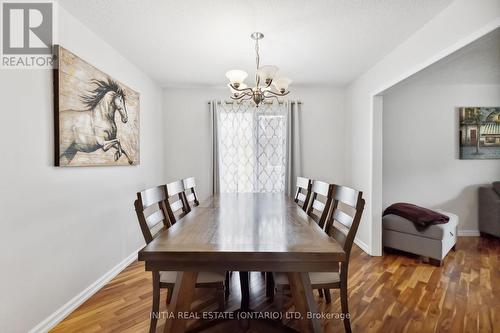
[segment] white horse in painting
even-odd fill
[[[77,153],[77,152],[90,153],[101,149],[106,152],[111,148],[115,148],[114,160],[117,161],[123,154],[127,159],[129,164],[133,164],[133,162],[127,153],[122,147],[120,141],[117,137],[117,127],[115,121],[115,112],[118,111],[121,117],[122,123],[127,123],[128,119],[125,101],[125,96],[124,92],[115,81],[108,78],[108,81],[98,80],[94,80],[91,82],[97,86],[89,95],[81,96],[83,102],[87,108],[86,110],[64,110],[60,112],[60,161],[69,165]]]

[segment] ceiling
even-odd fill
[[[259,0],[249,1],[227,0],[59,0],[60,5],[164,87],[190,85],[220,86],[226,83],[225,72],[230,69],[242,69],[253,74],[255,66],[254,45],[249,36],[253,31],[261,31],[266,35],[261,44],[261,65],[274,64],[297,84],[329,84],[344,86],[371,67],[446,7],[452,0]]]
[[[387,94],[408,84],[431,85],[500,85],[500,27],[486,35],[460,49],[403,81],[388,89],[382,94]]]

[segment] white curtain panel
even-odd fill
[[[213,122],[213,193],[279,192],[291,193],[293,178],[301,164],[294,161],[301,154],[294,142],[298,142],[297,111],[296,102],[268,103],[261,104],[258,108],[250,101],[236,102],[215,101],[210,103]]]
[[[211,116],[212,124],[211,123],[212,131],[212,194],[220,193],[219,184],[219,171],[218,154],[218,150],[217,119],[217,112],[216,114],[217,106],[217,101],[209,101],[209,107]]]
[[[302,172],[302,163],[301,142],[300,119],[301,113],[300,109],[302,104],[297,101],[288,101],[286,104],[288,116],[288,156],[286,192],[289,196],[293,196],[295,194],[296,186],[296,180],[298,176],[304,176]]]

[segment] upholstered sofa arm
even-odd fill
[[[493,188],[489,187],[479,187],[479,228],[480,232],[486,233],[500,237],[500,197]]]

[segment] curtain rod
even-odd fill
[[[233,104],[236,102],[234,101],[227,100],[226,99],[225,104]],[[295,104],[302,104],[302,102],[300,101],[289,101],[290,103]],[[262,103],[267,104],[272,104],[275,102],[273,101],[267,102],[265,101]],[[278,101],[279,104],[282,104],[286,101]],[[209,101],[208,100],[207,104],[211,104],[213,102]],[[217,101],[216,100],[217,104],[221,104],[221,101]],[[238,103],[237,101],[236,103]]]

